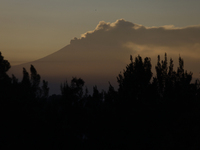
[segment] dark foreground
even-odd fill
[[[179,66],[176,71],[173,68],[173,60],[168,64],[166,55],[164,61],[160,61],[159,56],[156,68],[156,75],[153,77],[151,70],[152,66],[149,58],[143,59],[139,56],[133,61],[131,56],[131,61],[124,71],[118,75],[117,80],[119,87],[116,91],[110,84],[108,91],[100,91],[94,86],[92,95],[89,95],[87,90],[84,86],[84,81],[80,78],[72,78],[70,84],[66,82],[61,86],[62,95],[56,95],[48,96],[48,82],[44,81],[40,84],[40,76],[32,65],[30,69],[30,75],[24,68],[22,81],[18,81],[14,76],[9,77],[6,73],[10,67],[9,63],[0,54],[0,108],[1,112],[0,117],[0,149],[7,149],[19,148],[34,149],[124,149],[173,149],[178,148],[191,150],[200,148],[200,84],[198,80],[194,83],[191,83],[192,77],[192,73],[187,73],[183,68],[183,60],[179,57]]]

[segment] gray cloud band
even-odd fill
[[[160,46],[173,47],[181,46],[185,45],[186,46],[190,46],[196,44],[200,44],[200,25],[198,26],[193,26],[178,28],[172,26],[154,27],[147,27],[129,22],[124,20],[125,19],[120,19],[113,23],[107,23],[103,21],[99,22],[95,30],[87,32],[86,33],[82,35],[82,37],[78,39],[76,38],[71,41],[71,44],[78,44],[91,42],[97,44],[120,44],[130,42],[140,45]]]

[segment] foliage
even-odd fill
[[[199,140],[200,128],[199,115],[200,117],[200,83],[198,79],[192,84],[192,73],[184,70],[184,64],[183,59],[179,56],[179,65],[176,71],[174,68],[173,60],[167,61],[167,54],[165,54],[164,60],[161,61],[159,55],[157,63],[155,67],[156,73],[153,77],[151,59],[147,57],[143,60],[141,56],[137,56],[134,60],[130,55],[130,62],[122,72],[117,76],[117,81],[119,86],[117,90],[109,83],[108,91],[99,91],[96,85],[93,89],[91,96],[86,88],[84,79],[73,77],[69,85],[67,81],[60,85],[61,95],[55,95],[49,96],[49,91],[48,82],[44,80],[41,83],[41,77],[37,72],[33,65],[30,66],[30,73],[23,67],[23,77],[20,82],[13,74],[10,78],[7,73],[10,67],[9,62],[0,54],[0,90],[1,126],[0,145],[2,149],[9,149],[19,147],[26,148],[38,148],[63,149],[176,149],[180,148],[189,149],[199,149],[200,145],[197,141]]]

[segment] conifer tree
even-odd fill
[[[9,76],[7,75],[7,71],[9,70],[11,66],[9,62],[6,60],[4,58],[1,53],[0,51],[0,98],[1,100],[9,98],[7,97],[11,95],[9,94],[11,89],[11,80]]]
[[[133,99],[131,100],[136,100],[140,99],[143,93],[147,88],[150,83],[151,77],[152,79],[151,65],[150,58],[145,58],[144,61],[142,60],[141,56],[136,57],[134,63],[131,55],[130,57],[130,64],[126,66],[126,70],[123,71],[123,73],[120,73],[117,78],[117,81],[119,85],[119,89],[118,90],[123,99],[128,100]]]

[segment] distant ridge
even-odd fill
[[[85,84],[88,88],[90,93],[92,91],[92,87],[96,85],[100,91],[102,89],[106,90],[108,87],[110,81],[112,85],[116,87],[117,80],[116,76],[125,68],[126,64],[115,57],[109,56],[104,53],[104,55],[98,51],[92,52],[92,50],[86,50],[82,49],[81,51],[72,45],[67,45],[58,51],[45,57],[32,62],[22,64],[11,67],[8,73],[9,75],[14,74],[20,81],[22,77],[22,68],[26,68],[27,71],[29,71],[31,63],[36,68],[37,72],[41,75],[42,79],[47,80],[49,83],[50,90],[50,94],[60,94],[60,85],[66,81],[70,82],[71,78],[74,77],[82,78],[85,82]]]

